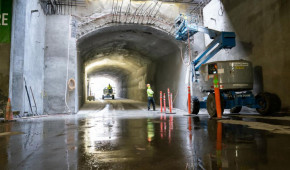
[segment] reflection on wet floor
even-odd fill
[[[211,119],[206,115],[188,117],[182,115],[186,112],[178,111],[176,115],[168,115],[146,110],[146,103],[143,110],[142,103],[123,101],[111,101],[106,103],[90,103],[77,115],[68,115],[50,116],[42,118],[30,118],[8,123],[0,123],[0,169],[127,169],[202,169],[288,169],[288,156],[290,152],[290,136],[284,133],[279,134],[266,130],[259,130],[252,128],[250,124],[243,123],[256,123],[250,115],[249,120],[244,121],[247,117],[238,118],[229,116],[232,119],[222,120]],[[280,126],[279,121],[285,122],[285,120],[259,119],[259,123],[263,123]],[[234,121],[242,121],[235,124]]]

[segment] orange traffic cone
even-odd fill
[[[7,101],[6,109],[5,120],[8,121],[13,120],[13,115],[11,107],[11,102],[9,97],[8,99],[8,103]]]

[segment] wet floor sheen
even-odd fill
[[[263,119],[258,115],[229,116],[230,119],[219,121],[209,118],[207,114],[201,114],[195,117],[184,116],[185,112],[176,109],[176,115],[168,115],[146,110],[146,104],[127,100],[107,100],[87,103],[78,115],[64,115],[30,118],[17,120],[16,122],[0,123],[0,169],[102,169],[122,169],[131,170],[142,169],[146,170],[161,169],[183,170],[192,169],[289,169],[290,137],[287,133],[290,128],[289,117],[284,119],[272,117]],[[249,124],[243,124],[244,122],[251,123],[262,123],[274,126],[274,130],[265,128],[256,129]],[[276,124],[278,131],[282,123],[284,130],[280,133],[276,133]]]

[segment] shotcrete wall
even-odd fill
[[[175,107],[186,109],[185,101],[188,99],[185,98],[187,91],[185,83],[187,67],[182,62],[180,55],[185,58],[188,54],[184,50],[181,55],[177,41],[174,40],[172,24],[178,13],[186,9],[186,5],[182,4],[177,5],[168,3],[164,3],[160,9],[157,17],[158,21],[149,21],[152,23],[146,26],[146,19],[142,19],[142,25],[135,20],[128,23],[111,23],[112,19],[110,15],[111,9],[111,4],[100,1],[89,2],[88,9],[78,8],[74,13],[74,17],[66,15],[62,15],[45,16],[39,5],[37,0],[29,1],[22,1],[16,0],[14,4],[14,11],[11,59],[10,78],[10,93],[12,100],[13,110],[19,110],[23,113],[30,112],[26,90],[24,84],[24,78],[26,78],[29,92],[31,87],[35,97],[38,108],[38,113],[56,114],[69,112],[73,113],[78,111],[85,99],[85,63],[87,59],[97,53],[93,50],[88,49],[88,55],[81,53],[82,49],[75,48],[77,44],[76,40],[81,38],[105,27],[107,27],[112,30],[99,34],[106,38],[96,40],[99,44],[94,45],[92,41],[87,41],[88,48],[99,48],[101,44],[104,47],[120,47],[127,50],[139,53],[133,56],[132,62],[135,63],[136,67],[127,66],[131,71],[125,75],[118,87],[122,89],[120,93],[121,97],[125,97],[137,100],[146,101],[146,84],[151,82],[157,102],[160,90],[164,91],[169,87],[172,91],[175,98],[176,95]],[[71,90],[67,90],[67,79],[74,79],[76,83],[76,89]],[[124,6],[120,19],[124,21],[126,17],[124,13],[129,1]],[[141,2],[134,2],[131,7],[133,11],[141,5]],[[103,15],[108,15],[106,19],[101,19]],[[197,49],[194,44],[192,50]],[[104,23],[99,23],[99,19]],[[181,43],[183,49],[185,45]],[[97,5],[98,9],[94,9]]]
[[[72,22],[69,21],[68,16],[47,16],[45,61],[44,100],[45,112],[53,114],[68,112],[65,102],[66,97],[70,109],[77,111],[85,100],[86,88],[85,66],[84,64],[87,60],[86,55],[82,54],[82,48],[76,50],[75,47],[74,37],[68,38],[67,34],[71,31],[74,31],[67,26]],[[77,39],[92,33],[96,30],[101,29],[109,24],[106,21],[112,22],[112,17],[110,16],[112,1],[106,2],[98,1],[89,2],[88,8],[78,8],[74,13],[74,18],[78,20],[78,27],[76,31]],[[148,63],[143,64],[140,59],[141,64],[139,68],[133,71],[126,76],[126,80],[123,80],[120,86],[122,95],[131,99],[146,101],[146,83],[151,83],[156,92],[158,92],[156,80],[161,78],[156,78],[157,68],[156,63],[159,61],[154,59]],[[122,46],[122,40],[130,41],[134,40],[132,44],[130,42],[125,48],[130,46],[131,50],[141,51],[145,52],[145,57],[155,57],[164,54],[166,50],[162,44],[158,45],[160,50],[155,50],[156,46],[154,41],[145,41],[139,42],[135,40],[135,36],[131,37],[122,37],[118,37],[114,43],[107,45]],[[173,30],[170,24],[164,24],[161,22],[168,23],[163,20],[165,18],[173,22],[178,13],[186,8],[186,5],[173,5],[165,3],[160,9],[157,18],[162,17],[161,21],[158,21],[156,28],[171,31],[167,33],[171,34]],[[78,51],[77,57],[71,55],[69,63],[68,78],[75,78],[77,90],[69,91],[65,97],[66,69],[66,64],[68,51],[75,53]],[[176,76],[172,82],[179,81],[184,83],[184,80],[179,77],[185,75],[179,66],[172,65],[178,69],[179,74],[173,71]],[[132,10],[136,9],[142,4],[139,2],[132,2]],[[149,32],[146,27],[143,27],[144,35],[141,34],[139,38],[146,37]],[[93,47],[97,49],[99,45],[94,46],[92,41],[88,40],[87,43],[89,48]],[[95,42],[106,41],[111,38],[108,37],[104,39],[100,38]],[[166,64],[157,69],[169,69],[170,65],[166,66]],[[123,11],[124,13],[129,1],[124,3]],[[89,51],[88,56],[94,55],[94,51]],[[107,19],[101,19],[104,15],[108,15]],[[150,56],[153,52],[151,51],[156,51],[155,56]],[[124,21],[126,16],[125,15],[120,18]],[[168,11],[171,11],[172,15],[168,16]],[[169,60],[170,56],[166,56],[165,59]],[[121,28],[118,24],[114,24],[120,29]],[[178,83],[174,83],[174,87],[177,86]],[[170,84],[165,87],[173,85],[170,82]],[[166,42],[166,38],[162,41]],[[178,95],[182,95],[181,91]],[[170,52],[171,47],[168,47]],[[171,56],[178,57],[172,54]],[[140,49],[133,49],[136,47]],[[166,79],[163,80],[167,83]]]
[[[116,82],[118,86],[116,90],[118,91],[119,97],[145,101],[147,97],[145,92],[146,90],[146,83],[153,82],[155,75],[155,64],[147,57],[137,52],[123,49],[115,49],[108,53],[104,52],[99,53],[95,57],[91,57],[89,61],[85,63],[89,68],[91,64],[101,63],[87,70],[87,74],[91,77],[95,76],[101,76],[114,78],[119,81]]]
[[[290,87],[289,73],[290,71],[290,57],[289,59],[290,50],[289,46],[290,32],[289,33],[290,25],[289,26],[290,18],[290,1],[270,0],[265,1],[255,0],[234,1],[228,0],[224,0],[222,5],[219,0],[212,0],[204,9],[204,14],[205,26],[216,29],[234,31],[237,36],[237,47],[227,52],[221,53],[215,57],[215,60],[220,59],[249,59],[252,61],[256,71],[255,74],[259,73],[264,77],[256,76],[254,88],[255,88],[255,94],[263,90],[278,94],[282,101],[282,107],[290,109],[290,98],[287,92],[287,88]],[[261,80],[263,84],[260,84]]]
[[[76,44],[74,36],[71,30],[72,26],[71,17],[69,16],[61,16],[56,15],[52,16],[47,16],[46,37],[46,48],[45,59],[44,88],[45,94],[44,101],[45,109],[44,111],[51,114],[68,113],[68,112],[75,113],[75,89],[71,90],[68,90],[67,82],[71,78],[75,80],[76,68],[76,48],[75,44]]]
[[[188,96],[187,98],[188,90],[188,85],[192,86],[191,87],[191,92],[192,96],[196,96],[201,100],[206,94],[200,92],[199,84],[193,82],[190,78],[191,74],[189,63],[189,57],[191,54],[191,60],[199,53],[205,48],[204,35],[201,33],[196,33],[190,40],[191,45],[189,49],[185,42],[179,42],[176,51],[170,56],[159,61],[157,65],[158,71],[157,69],[156,81],[158,91],[156,91],[156,99],[159,104],[159,91],[162,91],[167,93],[167,88],[170,88],[170,91],[173,93],[174,107],[185,110],[187,109],[187,104]]]

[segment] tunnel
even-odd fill
[[[105,77],[113,79],[116,85],[116,91],[117,97],[141,101],[147,101],[146,84],[151,84],[152,88],[157,94],[156,100],[157,100],[159,91],[167,92],[167,88],[170,88],[172,92],[176,93],[180,80],[180,74],[182,74],[182,64],[180,60],[180,44],[176,42],[173,36],[161,30],[147,26],[135,24],[128,25],[108,26],[94,31],[80,38],[77,43],[78,49],[78,56],[82,63],[79,69],[82,72],[79,84],[81,89],[84,103],[88,93],[88,88],[87,90],[89,79],[96,77]],[[95,97],[100,98],[100,95]]]
[[[287,92],[290,85],[289,73],[290,35],[290,1],[284,0],[144,0],[0,0],[0,169],[81,169],[143,170],[238,169],[289,169],[290,117],[290,96]],[[104,95],[112,88],[114,97]]]

